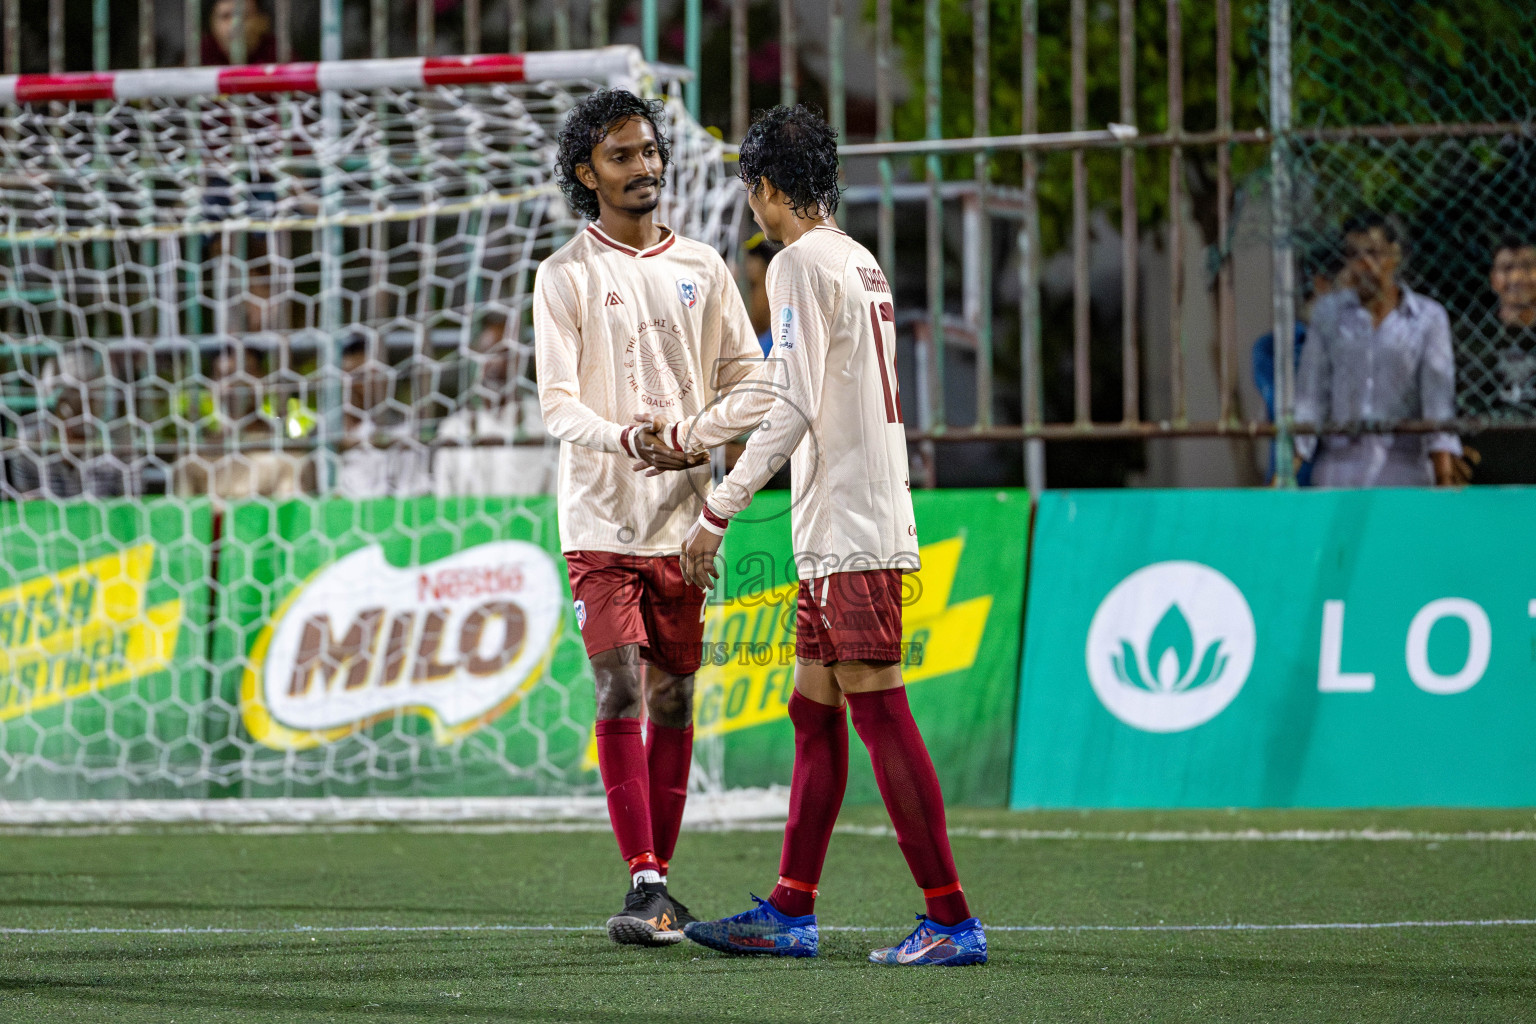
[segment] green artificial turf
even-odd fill
[[[1536,829],[1536,818],[1525,811],[953,813],[955,854],[974,909],[992,926],[1059,926],[1052,931],[990,931],[992,961],[980,969],[892,970],[864,964],[867,949],[902,937],[921,905],[904,864],[877,811],[857,809],[833,841],[818,908],[822,925],[874,928],[824,931],[818,961],[731,959],[691,945],[649,951],[611,946],[598,926],[622,903],[623,877],[611,836],[593,831],[475,834],[390,831],[280,834],[8,835],[0,838],[0,928],[55,931],[0,934],[0,1021],[209,1022],[322,1021],[677,1021],[1337,1020],[1524,1020],[1536,1016],[1536,925],[1256,931],[1095,931],[1060,926],[1429,922],[1536,918],[1536,842],[1440,840],[1261,842],[1030,838],[974,834],[986,830],[1203,831],[1378,828],[1438,832]],[[745,910],[748,890],[766,894],[777,868],[777,832],[685,832],[673,864],[673,889],[703,916]],[[388,931],[383,928],[548,925],[587,930]],[[155,934],[147,929],[225,929]],[[124,929],[68,935],[63,929]]]

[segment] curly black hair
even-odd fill
[[[799,103],[793,107],[778,106],[759,114],[740,145],[739,175],[750,191],[755,192],[765,177],[786,196],[786,202],[798,216],[829,215],[835,213],[840,201],[841,189],[838,182],[837,132],[828,125],[818,108]]]
[[[586,219],[595,221],[601,213],[596,193],[581,183],[576,174],[576,167],[583,164],[590,165],[592,152],[610,133],[633,118],[645,119],[652,126],[664,171],[670,164],[670,142],[663,129],[663,103],[659,100],[644,100],[625,89],[605,89],[590,94],[572,109],[559,133],[556,166],[557,181],[572,209]],[[663,176],[660,185],[666,184]]]

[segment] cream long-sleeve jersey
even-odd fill
[[[738,289],[723,260],[711,246],[667,232],[655,246],[639,251],[607,236],[594,223],[541,263],[536,275],[533,306],[539,396],[545,428],[561,442],[557,507],[562,549],[653,555],[676,554],[710,487],[709,466],[648,477],[633,471],[635,416],[643,412],[673,419],[696,414],[761,361],[761,351]]]
[[[780,252],[769,265],[767,283],[774,322],[774,346],[766,361],[726,396],[695,417],[683,418],[666,429],[663,441],[680,450],[697,451],[722,444],[756,427],[735,467],[709,497],[702,514],[705,525],[719,533],[787,459],[792,475],[792,536],[801,579],[816,578],[836,572],[894,568],[909,572],[919,567],[918,545],[910,489],[906,440],[896,373],[894,308],[888,282],[870,252],[839,229],[826,225],[811,230]]]

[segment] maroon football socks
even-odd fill
[[[886,690],[846,695],[853,725],[869,751],[877,784],[896,833],[898,844],[918,885],[924,890],[927,917],[942,925],[955,925],[971,915],[959,883],[947,834],[943,798],[929,753],[910,711],[904,686]]]
[[[795,731],[795,754],[788,815],[778,883],[768,901],[785,915],[797,917],[814,913],[816,888],[847,783],[849,738],[847,719],[843,708],[821,704],[794,691],[787,709]]]
[[[685,807],[693,741],[693,728],[691,724],[682,729],[658,725],[654,720],[648,720],[646,736],[646,756],[649,780],[649,812],[655,853],[664,866],[673,856]]]
[[[598,720],[595,727],[599,766],[606,793],[610,820],[622,857],[629,863],[632,881],[642,871],[654,871],[660,879],[660,868],[656,858],[648,796],[649,784],[646,752],[642,741],[640,720],[636,718]]]

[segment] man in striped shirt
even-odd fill
[[[648,453],[649,462],[679,470],[651,478],[634,474],[636,415],[646,411],[676,418],[697,414],[762,357],[733,277],[714,248],[679,236],[654,220],[668,160],[668,143],[660,124],[661,106],[617,89],[587,96],[570,114],[559,136],[558,172],[570,206],[594,222],[539,266],[533,304],[539,395],[546,430],[561,441],[558,493],[559,527],[578,620],[596,680],[596,742],[611,822],[632,883],[623,909],[607,922],[615,942],[654,946],[680,941],[690,914],[666,889],[668,866],[680,827],[691,761],[693,681],[701,660],[704,592],[683,578],[678,560],[683,538],[711,484],[706,457]],[[647,739],[642,743],[641,710],[648,713]]]

